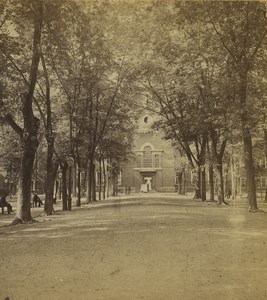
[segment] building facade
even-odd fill
[[[153,123],[153,116],[146,114],[140,118],[139,125],[139,129],[136,135],[134,149],[135,158],[130,161],[122,170],[122,177],[121,184],[125,187],[131,187],[132,190],[136,192],[148,192],[152,191],[161,192],[174,192],[176,188],[175,185],[176,177],[174,151],[169,142],[162,139],[162,134],[156,130],[152,130],[151,126]]]

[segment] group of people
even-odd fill
[[[2,209],[2,214],[4,213],[4,209],[6,206],[8,214],[10,214],[11,211],[12,213],[12,206],[11,204],[7,202],[6,197],[7,197],[6,195],[2,195],[1,197],[0,195],[0,206]],[[43,203],[39,196],[36,194],[35,194],[32,199],[32,207],[42,207],[40,206],[44,204]]]
[[[43,203],[40,198],[36,193],[33,197],[32,202],[33,207],[38,207],[36,206],[40,207],[42,207],[40,206],[44,204]]]

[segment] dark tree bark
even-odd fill
[[[210,129],[210,135],[212,151],[213,155],[212,156],[214,160],[216,173],[217,175],[217,179],[218,185],[217,183],[218,190],[217,188],[218,203],[219,205],[223,204],[221,203],[228,204],[225,200],[224,190],[223,169],[223,158],[227,141],[225,138],[221,138],[221,142],[217,132],[212,126]]]
[[[59,163],[54,161],[53,164],[53,186],[54,184],[55,193],[53,198],[53,202],[55,205],[56,201],[57,193],[58,193],[59,189],[59,183],[57,179],[58,171],[59,167]]]
[[[193,198],[196,199],[200,199],[202,198],[201,193],[201,173],[200,168],[198,165],[195,169],[194,183],[195,187],[195,194]]]
[[[67,206],[67,210],[70,211],[72,210],[72,166],[68,166],[68,193]]]
[[[177,181],[178,186],[177,191],[179,195],[182,195],[182,189],[183,181],[182,183],[183,179],[183,174],[182,172],[178,172],[177,175],[177,179],[178,183]]]
[[[45,104],[46,102],[46,121],[44,115],[43,117],[45,125],[45,131],[46,129],[45,135],[47,143],[47,148],[46,171],[46,183],[45,200],[44,211],[46,215],[52,215],[54,212],[53,204],[54,184],[53,158],[54,150],[54,139],[52,123],[51,99],[50,94],[50,82],[44,56],[41,53],[41,60],[45,77],[46,87]],[[38,110],[41,112],[41,109]]]
[[[201,172],[201,198],[203,202],[206,201],[206,175],[205,166],[201,166],[200,168]]]
[[[47,150],[47,154],[46,171],[47,176],[46,181],[45,203],[44,207],[44,211],[46,215],[52,215],[54,212],[53,204],[54,192],[54,179],[53,154],[54,144],[53,146],[54,141],[52,137],[52,141],[49,142]],[[50,140],[49,138],[46,140]],[[51,142],[52,144],[49,143]]]
[[[95,163],[93,163],[92,168],[92,185],[91,190],[92,188],[92,201],[94,202],[98,201],[96,199],[96,183],[95,168]]]
[[[67,185],[67,174],[68,166],[66,162],[63,162],[65,163],[61,166],[62,170],[62,210],[65,211],[68,209],[67,198],[68,200]]]
[[[218,189],[217,193],[218,199],[218,204],[221,205],[223,203],[225,203],[224,198],[224,186],[223,173],[223,169],[222,162],[217,164],[216,165],[217,178],[218,184]]]
[[[249,211],[257,211],[258,209],[256,195],[256,187],[255,172],[253,160],[253,154],[252,139],[250,130],[248,125],[249,115],[248,117],[249,111],[248,113],[246,105],[247,99],[247,82],[248,70],[244,70],[239,73],[240,79],[240,96],[241,114],[242,132],[243,142],[244,154],[244,158],[246,174],[247,182],[248,195]]]
[[[112,196],[116,196],[116,177],[114,173],[112,176]]]
[[[264,129],[264,133],[265,145],[265,160],[267,160],[267,129]],[[265,202],[267,202],[267,182],[266,180],[265,195]],[[266,168],[266,163],[265,166]],[[267,161],[266,162],[267,164]]]
[[[92,190],[93,184],[93,178],[94,160],[94,156],[91,152],[89,156],[89,157],[87,173],[87,203],[89,203],[93,201],[93,188]]]
[[[103,185],[103,199],[107,198],[106,197],[106,174],[105,163],[105,159],[102,160],[103,168],[103,180],[104,178]]]
[[[195,160],[195,164],[198,166],[194,169],[196,169],[196,173],[197,175],[195,181],[195,194],[194,198],[197,199],[201,199],[202,201],[206,201],[206,182],[205,177],[203,174],[202,170],[205,164],[206,152],[206,148],[208,140],[208,138],[207,133],[203,133],[203,135],[201,136],[196,138],[195,143],[195,144],[197,155],[196,159],[193,155],[193,159]]]
[[[102,161],[101,156],[100,154],[99,161],[99,200],[101,200],[102,183]]]
[[[77,199],[76,206],[79,207],[81,206],[81,166],[80,159],[81,158],[77,157],[77,165],[78,169],[77,176]]]
[[[22,148],[23,146],[22,155],[20,169],[20,176],[19,183],[18,198],[16,214],[15,218],[13,221],[14,224],[19,223],[31,222],[32,220],[30,209],[31,207],[31,188],[33,168],[35,156],[38,147],[38,143],[37,134],[39,126],[39,121],[36,117],[35,121],[36,125],[32,124],[32,127],[30,131],[24,130],[24,134],[22,140]],[[35,125],[35,132],[34,134],[33,127]],[[27,133],[31,133],[28,136]]]
[[[211,163],[209,166],[209,175],[210,191],[210,201],[215,201],[214,195],[215,197],[214,185],[214,181],[213,166]]]

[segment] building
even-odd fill
[[[152,191],[161,192],[174,192],[176,189],[175,155],[174,150],[168,141],[162,139],[162,133],[152,129],[151,126],[153,123],[153,116],[149,114],[144,114],[139,121],[139,129],[136,135],[134,147],[135,159],[133,159],[123,168],[122,173],[121,185],[124,187],[130,187],[133,191],[137,192],[141,191],[146,192]]]

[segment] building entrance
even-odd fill
[[[143,192],[148,192],[153,190],[154,189],[153,180],[153,176],[149,176],[143,175],[142,178],[142,182],[140,191]]]
[[[152,189],[152,177],[143,177],[144,180],[147,187],[147,192],[151,191]]]

